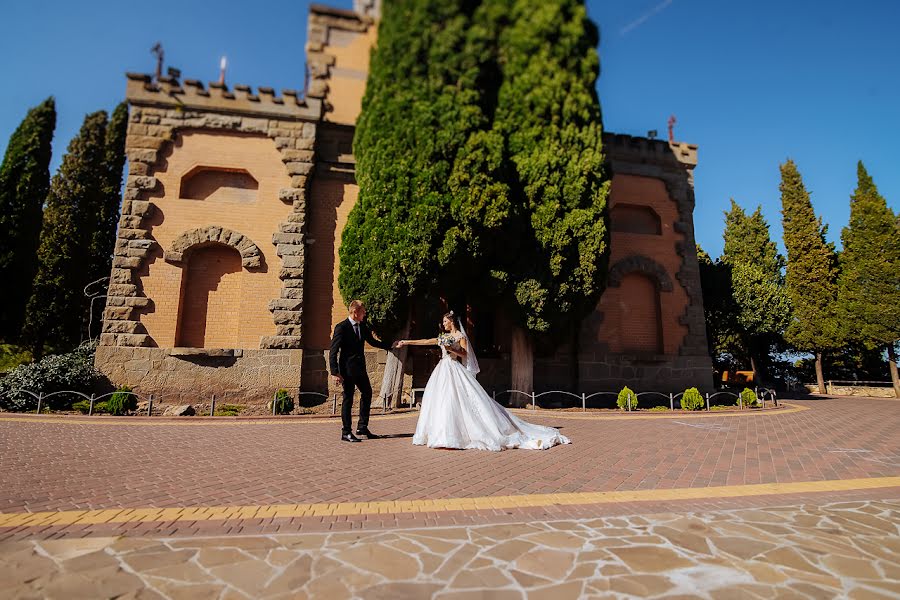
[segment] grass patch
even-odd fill
[[[244,407],[239,405],[226,404],[218,406],[213,416],[236,416],[240,414],[244,409]]]
[[[663,412],[670,411],[670,408],[665,406],[655,406],[646,410],[653,412]]]

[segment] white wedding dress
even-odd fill
[[[442,358],[428,380],[424,392],[421,411],[413,439],[413,445],[425,445],[432,448],[475,449],[498,451],[509,448],[546,449],[556,445],[571,443],[557,429],[528,423],[514,416],[490,397],[476,379],[477,368],[470,370],[450,354],[444,346],[440,346]]]

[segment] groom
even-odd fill
[[[351,413],[355,387],[360,390],[360,412],[356,434],[373,440],[380,437],[369,432],[368,425],[372,391],[366,369],[364,349],[365,342],[378,348],[390,350],[391,344],[374,339],[368,325],[364,322],[366,310],[362,301],[354,299],[349,306],[349,317],[335,325],[329,356],[330,371],[336,385],[343,385],[343,398],[341,411],[342,421],[342,441],[351,442],[362,441],[351,433]]]

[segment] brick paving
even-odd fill
[[[470,598],[490,596],[516,598],[641,597],[818,597],[887,598],[900,594],[900,410],[900,402],[855,398],[791,401],[795,408],[770,413],[605,416],[539,412],[525,418],[561,428],[574,444],[540,452],[490,452],[433,450],[410,445],[416,414],[396,415],[373,420],[373,430],[391,437],[352,445],[338,442],[339,422],[330,420],[64,419],[0,415],[0,585],[7,597],[232,598],[263,597],[409,597]],[[333,514],[358,507],[360,514]]]
[[[798,401],[807,411],[729,417],[614,420],[569,418],[567,413],[527,415],[537,423],[559,427],[574,443],[540,452],[515,450],[498,453],[428,449],[411,445],[416,415],[373,420],[373,430],[393,437],[356,444],[341,443],[337,421],[230,423],[190,426],[167,422],[151,426],[35,421],[0,421],[0,513],[84,509],[292,504],[477,497],[507,495],[687,488],[749,484],[900,476],[900,403],[856,398]]]

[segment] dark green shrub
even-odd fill
[[[242,411],[244,407],[239,405],[225,404],[218,407],[217,408],[214,414],[216,416],[235,416],[239,415]]]
[[[617,404],[620,409],[625,410],[629,410],[629,402],[628,398],[630,395],[630,410],[635,410],[638,405],[637,396],[631,389],[626,386],[618,393]]]
[[[107,409],[110,414],[115,415],[122,415],[129,411],[134,411],[137,407],[137,399],[135,395],[131,393],[132,390],[127,386],[123,386],[116,390],[107,402]]]
[[[276,393],[274,398],[275,408],[275,414],[288,414],[293,411],[294,407],[293,399],[287,390],[283,389],[279,389]],[[269,406],[270,410],[272,406],[270,402]]]
[[[29,363],[33,360],[30,352],[23,347],[9,344],[0,344],[0,372],[4,372],[12,370],[21,365]]]
[[[34,411],[37,406],[37,398],[25,392],[26,390],[35,394],[48,394],[59,391],[68,390],[87,392],[96,387],[103,379],[103,375],[93,367],[95,344],[83,344],[71,352],[64,354],[48,356],[39,361],[18,366],[0,380],[0,408],[11,411]],[[54,410],[67,409],[80,397],[68,394],[58,394],[47,399],[44,405]]]
[[[705,400],[697,388],[693,387],[686,390],[685,391],[681,399],[681,409],[694,411],[695,410],[702,410],[705,406]]]
[[[746,387],[740,394],[740,398],[738,403],[746,407],[754,407],[759,404],[757,395],[754,391]]]

